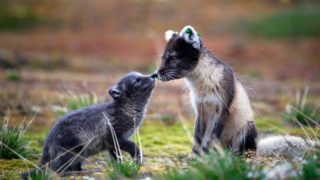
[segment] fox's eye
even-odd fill
[[[141,80],[141,78],[136,78],[135,83],[139,83]]]
[[[170,60],[174,60],[178,59],[178,56],[176,55],[172,55],[167,58]]]

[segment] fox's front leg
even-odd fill
[[[129,140],[122,138],[117,139],[119,140],[119,145],[121,150],[128,152],[133,159],[133,160],[136,164],[141,165],[143,162],[143,158],[140,150],[137,145],[133,142]]]
[[[194,141],[192,151],[193,155],[197,155],[201,156],[205,154],[204,153],[202,146],[201,146],[205,132],[206,128],[206,123],[207,121],[205,117],[200,114],[199,116],[197,113],[195,120],[196,118],[194,136]]]
[[[211,114],[208,118],[205,131],[201,145],[202,148],[205,153],[208,153],[210,147],[217,147],[221,145],[219,139],[221,135],[224,128],[225,120],[228,114],[228,112],[224,110],[220,110],[215,114]]]

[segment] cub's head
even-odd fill
[[[153,89],[154,89],[155,85],[155,76],[143,75],[141,73],[135,72],[130,72],[122,78],[113,86],[108,91],[111,97],[116,100],[124,102],[142,103],[146,103],[150,97]]]
[[[192,72],[196,66],[198,62],[200,54],[200,50],[202,47],[202,43],[200,38],[198,34],[193,27],[189,26],[185,26],[179,34],[171,30],[166,31],[165,36],[166,41],[167,39],[167,44],[164,52],[162,56],[162,61],[160,66],[157,71],[157,78],[162,81],[167,81],[182,78],[188,76],[190,72]]]

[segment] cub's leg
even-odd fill
[[[85,160],[87,152],[86,147],[76,136],[71,135],[67,138],[62,138],[57,140],[52,146],[53,149],[55,149],[51,151],[55,153],[49,156],[52,156],[52,162],[50,163],[53,170],[57,172],[57,173],[61,173],[73,171],[81,171],[82,169],[81,165],[83,160]]]
[[[74,171],[82,171],[81,163],[73,154],[69,153],[63,155],[52,162],[52,169],[58,173],[65,174],[63,173]]]
[[[109,154],[112,160],[117,160],[118,158],[114,148],[109,148],[111,149],[108,149]]]
[[[118,142],[121,150],[128,152],[133,159],[135,163],[141,165],[143,163],[142,156],[140,150],[137,145],[133,142],[124,138],[118,138]],[[112,157],[117,158],[117,157],[114,150],[111,155]],[[109,140],[109,144],[113,144],[113,139]],[[110,154],[110,151],[109,152]]]

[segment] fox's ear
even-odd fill
[[[168,42],[173,36],[177,36],[178,34],[179,33],[171,30],[168,30],[166,31],[164,36],[166,41]]]
[[[122,90],[117,86],[112,86],[108,91],[109,95],[114,98],[119,98],[121,96],[122,92]]]
[[[201,43],[200,38],[198,34],[193,27],[188,25],[189,26],[185,26],[181,31],[179,35],[187,42],[193,45],[194,48],[199,49],[200,49],[201,45]]]

